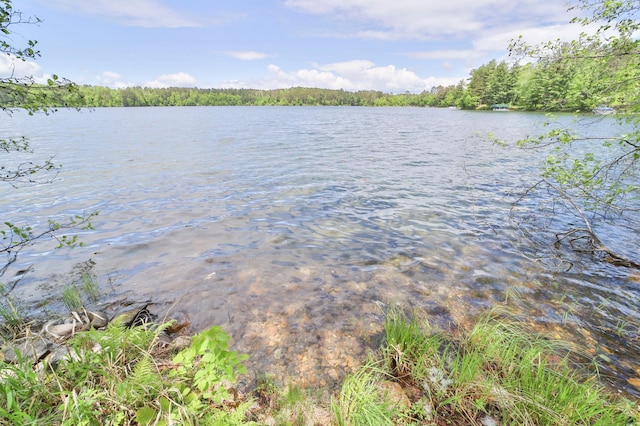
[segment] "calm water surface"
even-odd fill
[[[54,251],[45,245],[25,252],[8,276],[32,263],[35,268],[20,284],[15,293],[34,304],[59,292],[74,265],[91,259],[103,293],[103,307],[150,300],[156,314],[189,318],[193,332],[217,323],[232,334],[235,348],[251,355],[250,367],[305,384],[336,385],[344,371],[357,365],[367,350],[379,344],[384,307],[395,304],[420,307],[436,325],[469,324],[474,317],[498,305],[511,314],[559,338],[580,342],[592,356],[603,355],[604,370],[614,385],[637,395],[626,379],[638,377],[639,275],[587,259],[568,270],[552,269],[520,254],[525,243],[509,217],[509,210],[522,189],[535,180],[540,153],[501,148],[488,142],[487,133],[510,141],[541,131],[545,117],[537,114],[503,114],[434,109],[271,107],[189,107],[61,111],[50,116],[13,115],[0,121],[2,135],[28,135],[39,159],[52,155],[63,167],[54,183],[11,189],[5,186],[0,194],[2,217],[17,222],[46,223],[47,218],[98,210],[94,231],[82,234],[86,247]],[[638,240],[634,232],[608,236],[623,247]]]

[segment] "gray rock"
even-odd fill
[[[187,336],[178,336],[172,341],[170,345],[171,349],[179,351],[186,348],[190,346],[191,342],[191,338]]]
[[[80,322],[74,318],[70,322],[56,323],[56,321],[51,321],[45,325],[43,330],[47,336],[54,339],[59,341],[64,340],[74,335],[79,332],[87,330],[89,328],[89,324]]]
[[[51,369],[56,370],[59,366],[61,362],[78,361],[80,358],[73,349],[63,345],[56,345],[46,357],[44,360]]]
[[[20,342],[8,344],[4,351],[4,361],[10,363],[17,363],[21,360],[27,360],[33,364],[35,364],[48,354],[53,346],[53,343],[46,340],[38,336],[32,338],[28,338]]]
[[[86,311],[86,315],[89,321],[89,323],[92,327],[97,329],[101,329],[106,327],[108,323],[108,317],[106,313],[98,311]]]
[[[487,415],[480,419],[482,426],[499,426],[500,424],[499,420],[491,416]]]

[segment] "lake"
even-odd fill
[[[194,332],[218,323],[231,334],[234,348],[250,354],[249,367],[309,385],[336,386],[344,372],[360,363],[368,350],[380,344],[384,311],[389,305],[416,307],[427,313],[432,323],[444,327],[468,324],[494,307],[554,337],[580,343],[588,354],[599,359],[608,382],[628,393],[640,395],[626,380],[639,377],[640,274],[577,255],[558,267],[533,259],[517,222],[509,219],[514,200],[536,179],[542,153],[499,146],[490,142],[488,133],[509,142],[543,131],[544,114],[470,112],[447,109],[339,107],[183,107],[177,108],[118,108],[61,112],[30,117],[19,112],[1,119],[0,130],[3,136],[28,136],[39,160],[50,157],[63,166],[51,184],[4,186],[0,194],[3,221],[45,225],[49,219],[98,210],[94,230],[80,233],[84,248],[54,250],[52,240],[26,249],[3,278],[34,265],[14,291],[32,310],[55,311],[63,307],[52,299],[68,284],[73,266],[86,265],[97,278],[102,295],[98,306],[109,309],[150,300],[153,313],[188,319]],[[636,248],[638,230],[607,234],[607,242]],[[589,127],[595,131],[612,124],[608,116]],[[574,116],[561,116],[559,120],[573,123]]]

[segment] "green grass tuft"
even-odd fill
[[[83,307],[83,303],[82,298],[78,289],[75,285],[65,286],[62,290],[62,299],[64,304],[69,311],[79,311]]]
[[[343,417],[339,424],[368,424],[367,416],[377,411],[352,407],[368,407],[374,403],[376,384],[393,378],[411,398],[411,409],[387,413],[376,421],[386,422],[389,417],[396,424],[458,424],[479,425],[489,417],[500,424],[511,425],[563,425],[567,424],[604,425],[629,425],[638,424],[640,417],[637,405],[630,401],[612,394],[599,384],[596,372],[573,365],[567,345],[537,335],[508,320],[486,317],[478,322],[471,331],[454,334],[434,329],[426,322],[393,308],[387,315],[385,325],[387,341],[381,352],[379,364],[369,363],[360,371],[345,380],[339,402],[334,404],[335,417]],[[377,365],[384,365],[386,370],[381,372]]]
[[[389,401],[385,401],[383,392],[380,385],[385,373],[371,360],[365,366],[346,378],[343,382],[339,396],[331,401],[331,407],[338,426],[362,425],[379,426],[394,425],[393,417],[395,412]]]

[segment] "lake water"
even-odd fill
[[[19,223],[45,224],[48,218],[99,210],[94,231],[81,233],[85,246],[71,250],[54,250],[52,241],[25,250],[4,278],[31,264],[35,267],[16,287],[15,294],[35,306],[61,292],[74,265],[91,260],[103,294],[99,304],[108,308],[150,300],[155,314],[189,319],[193,332],[218,323],[232,335],[234,348],[250,354],[249,367],[303,384],[334,385],[380,342],[384,309],[393,304],[423,309],[437,326],[469,325],[475,317],[496,306],[546,333],[582,344],[590,355],[599,357],[608,382],[637,396],[639,392],[626,381],[640,376],[638,335],[640,290],[639,273],[593,260],[573,258],[573,267],[554,268],[525,256],[527,243],[509,216],[511,206],[525,187],[535,181],[541,153],[494,146],[486,137],[490,133],[509,142],[542,131],[543,115],[410,108],[288,107],[186,107],[178,108],[122,108],[58,112],[50,116],[15,113],[0,120],[0,135],[28,135],[39,159],[51,157],[63,167],[52,184],[22,186],[17,190],[5,185],[0,194],[2,218]],[[623,247],[636,247],[638,231],[608,234],[608,240]],[[41,309],[54,311],[61,306],[51,302]],[[605,120],[591,128],[611,124]]]

